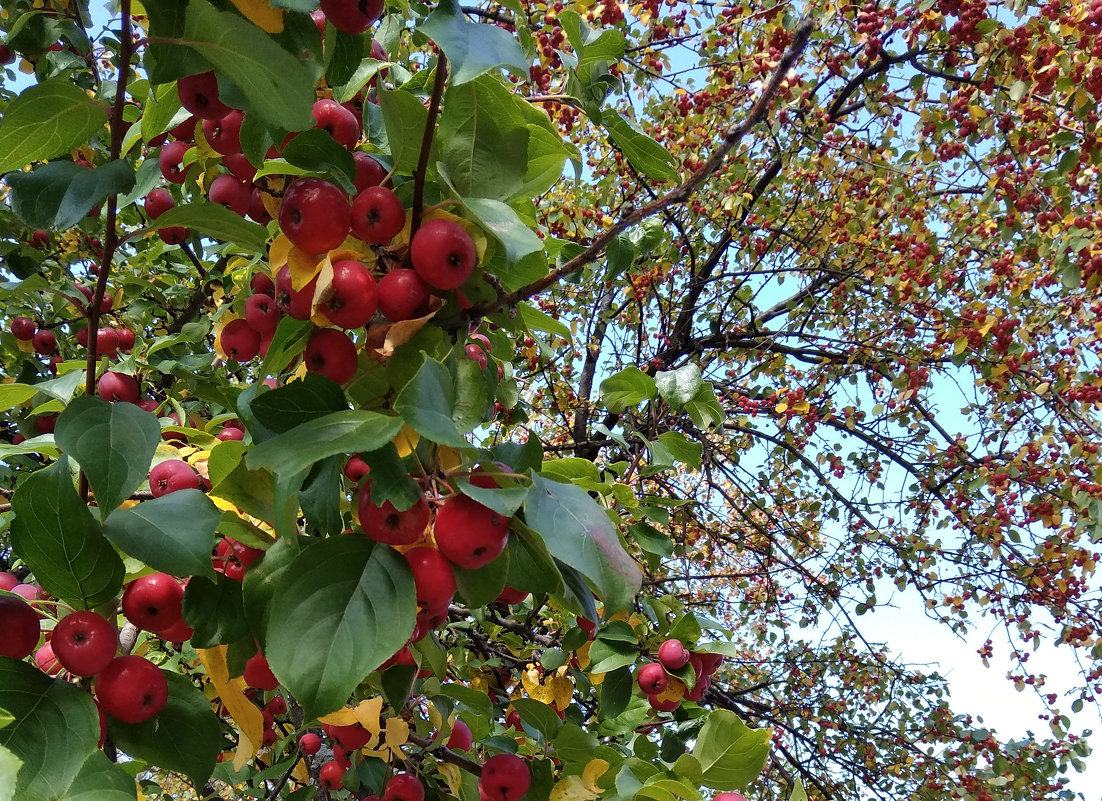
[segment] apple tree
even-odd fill
[[[1030,647],[1059,642],[1085,666],[1071,712],[1093,702],[1102,670],[1094,543],[1102,538],[1096,290],[1102,280],[1096,102],[1102,94],[1102,6],[929,0],[908,5],[832,4],[805,17],[789,3],[621,2],[385,3],[381,0],[123,0],[109,10],[75,0],[2,3],[0,162],[4,445],[0,445],[0,800],[206,798],[515,801],[898,798],[1032,799],[1069,797],[1061,776],[1090,751],[1056,696],[1027,664]],[[1012,681],[1042,699],[1049,734],[1001,737],[950,704],[939,673],[904,663],[863,635],[860,620],[898,591],[959,632],[983,617],[1007,635]]]

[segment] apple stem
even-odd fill
[[[103,250],[96,287],[88,312],[89,317],[85,393],[89,397],[94,395],[96,386],[97,336],[102,302],[106,292],[110,269],[119,240],[116,225],[118,206],[118,193],[107,196],[107,202]],[[131,0],[120,0],[119,60],[116,90],[111,116],[110,160],[115,162],[120,157],[123,138],[123,112],[126,102],[126,91],[133,51],[133,38],[131,24]],[[78,480],[80,497],[85,503],[88,499],[89,487],[86,475],[82,469]]]
[[[423,213],[424,186],[433,136],[447,75],[447,58],[440,50],[437,61],[431,98],[417,166],[414,175],[414,186],[409,237],[411,242],[420,226]]]

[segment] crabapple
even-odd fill
[[[177,82],[177,89],[181,106],[192,114],[204,120],[217,120],[223,118],[231,111],[230,107],[220,102],[217,79],[213,70],[180,78]]]
[[[506,549],[509,533],[510,518],[503,515],[466,496],[457,494],[446,499],[438,509],[433,528],[438,548],[453,564],[468,569],[477,569],[496,559]]]
[[[517,801],[529,790],[531,778],[527,765],[523,759],[513,754],[503,753],[489,758],[483,765],[479,785],[480,789],[489,801]]]
[[[0,655],[11,657],[15,659],[23,659],[34,651],[40,636],[40,616],[23,598],[12,595],[0,595]]]
[[[117,633],[114,625],[104,617],[92,611],[76,611],[62,618],[55,627],[51,639],[54,652],[64,668],[74,675],[87,676],[98,674],[106,668],[114,658],[117,647]]]
[[[115,658],[95,679],[95,694],[100,705],[107,714],[125,723],[140,723],[153,717],[166,705],[168,697],[167,679],[157,666],[139,656],[124,655]]]
[[[170,629],[183,620],[182,613],[182,605],[184,589],[176,579],[166,573],[156,573],[140,577],[129,584],[123,594],[121,605],[124,616],[137,627],[158,634]]]
[[[429,288],[422,277],[414,270],[406,268],[399,268],[390,271],[379,280],[378,287],[378,302],[379,310],[389,321],[396,322],[412,319],[425,308],[429,300]]]
[[[429,285],[441,290],[455,289],[465,282],[473,270],[477,257],[475,244],[465,229],[453,220],[438,218],[423,223],[414,236],[410,246],[410,259],[415,270]]]
[[[304,353],[304,361],[308,371],[319,373],[339,384],[347,383],[355,374],[358,360],[356,346],[343,331],[331,328],[323,328],[315,332],[308,341]]]
[[[382,505],[376,505],[370,500],[371,484],[366,482],[359,490],[357,501],[357,514],[361,527],[368,537],[378,542],[390,545],[410,545],[419,538],[428,524],[431,512],[425,499],[422,495],[412,506],[400,512],[388,501],[384,501]]]
[[[159,463],[151,469],[149,477],[150,490],[155,498],[176,491],[186,489],[200,489],[200,478],[196,472],[187,462],[177,459],[169,459]]]
[[[349,234],[351,223],[351,208],[347,194],[335,185],[319,178],[307,177],[296,180],[285,191],[279,212],[279,222],[281,230],[294,246],[310,254],[320,254],[338,247]]]

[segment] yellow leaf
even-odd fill
[[[374,737],[378,737],[381,731],[380,723],[383,701],[382,697],[374,697],[363,700],[356,706],[354,711],[356,720],[364,726]]]
[[[549,705],[553,700],[553,693],[549,688],[542,685],[540,681],[541,674],[535,666],[531,666],[526,670],[522,672],[521,677],[523,687],[528,696],[533,699]]]
[[[582,774],[582,780],[586,788],[595,794],[599,795],[602,790],[597,784],[597,780],[609,769],[609,763],[602,759],[592,759],[585,767]]]
[[[436,769],[443,775],[451,793],[457,797],[461,797],[462,775],[458,766],[450,763],[441,762],[437,764]]]
[[[449,446],[440,446],[437,451],[437,457],[440,468],[445,472],[451,472],[459,468],[462,464],[462,459],[457,449]]]
[[[565,778],[556,784],[550,794],[549,801],[591,801],[599,796],[587,788],[581,777],[573,775]]]
[[[245,765],[258,751],[263,739],[263,717],[260,709],[244,695],[245,683],[242,677],[230,679],[226,657],[227,646],[222,645],[209,649],[199,649],[199,658],[208,676],[215,687],[219,697],[239,729],[239,741],[234,760],[234,770],[241,770]]]
[[[571,679],[565,675],[566,666],[565,665],[548,681],[547,685],[553,696],[553,700],[556,707],[559,711],[565,711],[571,702],[574,690],[574,685]]]
[[[240,13],[267,33],[281,33],[284,28],[282,8],[273,8],[267,0],[231,0]]]
[[[415,449],[419,441],[419,434],[408,425],[404,425],[401,431],[395,437],[392,441],[396,448],[400,458],[404,458],[410,455]]]
[[[345,707],[318,718],[319,722],[325,724],[333,726],[344,726],[353,725],[358,722],[354,709],[350,707]]]
[[[387,718],[385,741],[388,747],[396,751],[409,740],[409,726],[403,719],[396,717]]]
[[[774,409],[775,413],[779,414],[783,414],[787,411],[789,407],[787,403],[783,402],[776,405]]]
[[[955,340],[953,349],[954,355],[960,355],[965,352],[968,346],[968,338],[962,335]]]
[[[793,405],[792,409],[795,413],[803,415],[810,411],[810,405],[807,400],[803,400]]]
[[[578,663],[581,669],[586,669],[590,663],[590,658],[589,653],[592,642],[592,639],[583,644],[576,652]]]

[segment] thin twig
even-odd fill
[[[417,166],[414,176],[413,204],[411,212],[410,241],[420,227],[422,214],[424,187],[436,121],[439,111],[447,75],[447,60],[442,50],[438,56],[431,98]]]

